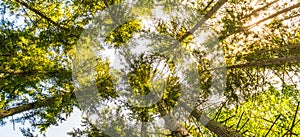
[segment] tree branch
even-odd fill
[[[60,98],[75,98],[75,94],[73,93],[66,93],[62,95],[58,95],[51,97],[47,98],[43,100],[37,101],[30,103],[15,107],[7,109],[0,109],[0,120],[8,117],[17,114],[31,110],[39,108],[41,108],[49,106],[50,104],[54,104],[51,102],[53,102]]]
[[[244,18],[249,18],[250,17],[258,12],[267,8],[271,5],[277,2],[278,2],[278,0],[274,0],[273,2],[268,3],[264,6],[253,11],[249,14],[246,15],[242,18],[246,19]]]
[[[243,64],[234,65],[221,67],[214,68],[207,70],[210,71],[217,70],[226,68],[227,69],[246,68],[244,67],[264,67],[274,65],[281,65],[286,63],[295,64],[300,63],[300,56],[290,56],[286,57],[276,58],[270,59],[259,61],[251,62]]]
[[[238,30],[226,35],[222,35],[218,37],[218,40],[223,40],[227,37],[231,36],[231,35],[235,34],[251,29],[253,27],[266,21],[283,13],[287,12],[295,8],[300,7],[300,3],[296,4],[292,6],[282,10],[263,19],[256,22],[250,25],[243,27]]]
[[[191,35],[201,26],[210,18],[212,17],[212,15],[216,13],[228,0],[219,0],[205,16],[196,24],[193,28],[183,35],[181,39],[179,39],[180,42],[184,40],[186,38]]]
[[[300,3],[296,4],[287,8],[286,8],[271,15],[267,17],[252,24],[245,27],[244,28],[248,29],[260,24],[263,22],[268,20],[281,14],[287,12],[296,8],[300,7]]]
[[[15,1],[28,9],[32,11],[36,14],[38,15],[52,24],[61,29],[67,29],[61,26],[59,26],[61,25],[57,23],[50,18],[45,15],[45,14],[34,8],[30,6],[25,2],[22,0],[15,0]]]

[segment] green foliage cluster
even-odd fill
[[[300,118],[296,116],[300,114],[297,106],[299,107],[299,90],[295,89],[295,86],[291,85],[286,85],[281,91],[276,89],[275,87],[271,87],[266,91],[250,97],[249,101],[241,103],[238,107],[234,106],[235,105],[225,107],[220,110],[221,112],[216,117],[220,122],[239,131],[244,133],[248,136],[274,136],[295,135],[299,134],[299,127],[298,123]]]
[[[111,32],[108,35],[105,40],[105,41],[113,44],[116,48],[122,46],[122,44],[129,42],[129,40],[131,40],[134,34],[135,33],[141,30],[141,26],[140,21],[136,20],[131,20],[133,21],[129,21],[121,25],[116,28]]]

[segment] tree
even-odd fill
[[[10,116],[23,112],[24,115],[19,118],[15,119],[15,121],[23,122],[28,119],[34,127],[38,127],[43,131],[51,125],[55,125],[61,120],[66,119],[76,105],[76,101],[72,79],[69,53],[72,51],[73,45],[81,32],[81,28],[70,23],[75,18],[71,16],[70,9],[60,9],[65,5],[54,1],[45,5],[54,4],[45,10],[42,10],[45,3],[41,1],[36,3],[27,3],[21,0],[16,1],[5,1],[1,2],[2,12],[3,17],[1,21],[2,26],[1,29],[1,55],[1,83],[1,120]],[[6,13],[11,13],[12,22],[3,15]],[[83,25],[81,22],[75,25]],[[69,17],[67,20],[62,17]],[[18,21],[23,23],[18,25]],[[52,13],[48,16],[46,13]]]
[[[257,6],[252,6],[255,1],[231,1],[221,0],[217,1],[206,1],[189,2],[177,1],[161,1],[164,11],[174,11],[176,5],[183,5],[191,8],[194,12],[205,16],[196,22],[179,22],[175,16],[171,21],[159,20],[155,27],[158,33],[179,41],[171,46],[183,47],[190,45],[195,38],[198,28],[202,29],[206,22],[211,22],[207,31],[214,31],[217,35],[225,57],[227,78],[225,91],[226,101],[221,108],[228,108],[228,111],[220,111],[215,114],[204,115],[208,122],[201,127],[200,116],[205,112],[193,106],[185,107],[192,110],[191,117],[187,123],[172,121],[168,124],[180,125],[178,129],[163,130],[159,127],[154,127],[154,131],[167,135],[173,136],[178,133],[182,135],[198,135],[202,133],[206,135],[233,136],[242,136],[239,134],[275,135],[274,131],[279,131],[281,135],[288,135],[297,134],[297,121],[298,107],[295,99],[288,99],[299,95],[295,94],[286,94],[290,91],[298,92],[289,85],[298,85],[293,78],[298,75],[299,53],[298,48],[300,37],[297,27],[299,20],[298,13],[299,3],[289,3],[276,0],[268,3],[262,2],[256,2]],[[87,0],[61,1],[57,0],[45,1],[28,1],[18,0],[10,1],[4,0],[1,4],[1,15],[2,13],[0,40],[1,44],[0,51],[1,66],[0,71],[1,82],[0,89],[0,119],[5,121],[7,117],[17,114],[24,114],[15,120],[21,122],[28,120],[32,122],[32,126],[45,131],[49,126],[54,125],[68,117],[75,106],[103,116],[105,112],[99,112],[98,107],[89,104],[116,103],[122,95],[118,94],[117,84],[115,75],[111,75],[110,62],[101,57],[96,60],[94,64],[96,73],[95,80],[97,91],[96,96],[90,95],[85,91],[76,91],[76,84],[72,77],[72,65],[86,66],[88,62],[76,62],[75,54],[78,43],[82,45],[80,60],[94,59],[88,47],[92,45],[101,51],[106,47],[94,41],[89,35],[85,35],[83,30],[96,24],[88,24],[99,12],[126,1],[99,1]],[[171,112],[180,101],[178,97],[183,96],[185,91],[179,90],[184,85],[179,82],[179,78],[175,74],[176,70],[171,67],[175,65],[170,58],[170,55],[149,57],[145,56],[138,56],[129,61],[129,85],[139,96],[149,93],[151,88],[160,82],[154,83],[149,82],[152,75],[156,74],[153,64],[157,63],[151,60],[162,58],[166,61],[170,71],[166,73],[167,89],[163,94],[160,102],[152,106],[146,107],[135,107],[127,103],[121,102],[121,108],[132,112],[127,116],[145,122],[152,121],[154,114],[162,116]],[[285,95],[284,102],[291,102],[295,105],[287,109],[294,109],[294,115],[277,114],[281,110],[271,113],[270,117],[272,122],[264,132],[255,132],[250,129],[259,126],[253,121],[243,121],[245,116],[250,112],[244,106],[270,98],[272,102],[281,94]],[[107,17],[107,26],[122,22],[123,24],[107,35],[105,42],[113,48],[123,50],[125,55],[129,55],[128,51],[121,46],[133,40],[135,34],[146,35],[149,31],[141,26],[140,20],[133,19],[123,23],[121,18],[114,18],[117,13],[123,13],[114,9]],[[209,68],[210,61],[204,58],[201,51],[191,50],[200,65],[195,66],[200,73],[199,78],[199,94],[201,98],[196,103],[200,104],[210,93],[212,72],[224,69],[224,67]],[[103,135],[101,128],[116,123],[92,123],[87,120],[87,131],[74,130],[73,136],[85,134],[96,136]],[[132,9],[144,16],[149,14],[146,9],[152,11],[156,7],[155,2],[150,0],[146,2],[138,2],[139,8]],[[90,78],[88,72],[86,76],[77,77],[77,82],[89,85]],[[116,127],[119,136],[128,134],[129,129]],[[274,79],[281,82],[282,91],[270,87],[275,87]],[[147,134],[137,129],[130,133],[137,136],[143,136]],[[75,98],[78,94],[91,100],[81,100]],[[263,15],[260,19],[252,22],[259,14]],[[118,111],[110,116],[117,116],[122,111]],[[147,125],[142,124],[140,129],[147,129]],[[79,74],[85,74],[83,70],[77,69]],[[283,116],[288,116],[293,118],[282,120]],[[264,96],[270,94],[275,92],[277,96]],[[118,117],[125,125],[127,121]],[[224,126],[223,122],[228,122],[230,126]],[[12,19],[7,20],[5,16],[12,16]],[[167,39],[164,44],[172,45]],[[234,111],[240,111],[235,115],[231,115]],[[256,111],[266,111],[260,108]],[[214,119],[207,118],[215,115]],[[265,120],[261,123],[269,123]],[[124,13],[118,17],[123,17]],[[236,110],[231,107],[236,106]],[[153,41],[158,43],[162,41]]]

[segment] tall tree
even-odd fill
[[[180,103],[179,97],[184,95],[185,91],[179,89],[184,86],[191,86],[181,84],[174,66],[185,62],[181,60],[176,63],[172,62],[172,56],[166,52],[165,56],[137,56],[128,60],[128,73],[124,71],[118,74],[127,74],[129,87],[138,95],[145,95],[152,92],[161,81],[150,82],[157,72],[154,67],[160,57],[164,59],[168,70],[165,74],[166,87],[160,101],[152,106],[142,107],[136,107],[119,99],[123,96],[118,90],[121,84],[116,81],[116,77],[111,72],[110,62],[101,57],[94,61],[93,68],[96,73],[94,79],[97,91],[96,95],[86,91],[76,91],[76,82],[90,84],[91,77],[79,68],[72,72],[72,65],[87,67],[89,62],[75,62],[78,58],[82,60],[95,59],[90,50],[91,45],[100,51],[108,47],[84,34],[84,29],[98,25],[89,23],[99,12],[118,4],[127,3],[123,1],[103,0],[105,1],[83,0],[64,1],[58,0],[43,1],[3,0],[1,4],[0,58],[1,62],[0,69],[0,120],[5,121],[10,116],[21,114],[15,121],[23,122],[29,120],[33,126],[45,131],[48,127],[66,119],[79,102],[80,108],[98,116],[107,116],[96,107],[100,104],[106,104],[111,109],[116,109],[111,104],[119,105],[122,110],[118,109],[106,119],[112,119],[117,122],[106,121],[95,123],[88,120],[84,123],[88,125],[86,131],[75,130],[71,135],[76,136],[87,134],[91,136],[104,136],[102,129],[122,121],[121,127],[115,126],[116,135],[123,136],[127,135],[146,136],[150,126],[144,123],[140,125],[141,129],[136,129],[132,131],[129,127],[121,128],[131,121],[119,117],[122,111],[130,111],[126,118],[149,123],[154,119],[168,114]],[[225,91],[226,101],[220,110],[227,107],[228,111],[219,111],[213,120],[211,113],[207,117],[202,110],[194,106],[187,106],[186,109],[191,110],[191,117],[187,122],[169,121],[165,120],[166,124],[179,126],[175,129],[164,130],[158,126],[154,126],[154,132],[172,136],[179,135],[193,136],[200,135],[238,136],[247,135],[276,135],[277,131],[281,135],[295,135],[298,127],[298,110],[299,104],[296,98],[298,89],[290,88],[291,84],[298,87],[295,78],[298,74],[300,37],[299,32],[299,3],[277,0],[269,2],[262,1],[224,0],[212,1],[161,1],[163,11],[174,11],[179,4],[189,7],[195,14],[204,15],[200,20],[194,19],[198,22],[179,22],[177,18],[173,16],[171,21],[158,20],[154,27],[156,32],[166,36],[164,41],[157,40],[152,42],[162,43],[176,47],[187,47],[193,43],[198,30],[203,28],[208,21],[210,25],[206,31],[214,31],[219,39],[219,43],[225,56],[227,78]],[[135,34],[145,35],[151,31],[143,28],[141,20],[134,19],[122,23],[125,14],[117,9],[110,11],[108,17],[101,20],[116,29],[105,36],[104,43],[118,50],[123,50],[124,55],[130,55],[131,51],[123,47],[135,38]],[[191,49],[199,65],[195,66],[200,73],[198,77],[200,98],[195,104],[199,105],[205,100],[211,92],[212,72],[224,69],[224,67],[209,68],[210,61],[202,56],[203,52]],[[263,107],[255,110],[272,114],[260,121],[261,115],[257,119],[258,112],[250,116],[251,111],[245,107],[260,101],[270,100],[276,102],[278,97],[284,102],[282,106],[295,113],[284,114],[283,109],[272,110],[271,106],[263,103]],[[138,7],[132,9],[140,15],[147,15],[156,8],[155,1],[150,0],[146,2],[137,2]],[[255,122],[261,122],[269,126],[263,128]],[[258,132],[251,130],[257,126],[264,132]],[[81,100],[75,97],[79,94],[83,98],[90,100]],[[202,126],[198,126],[203,122],[203,117],[207,122]],[[71,72],[82,73],[79,77]],[[167,38],[177,41],[172,43]],[[273,89],[277,86],[283,90]],[[287,107],[288,103],[293,104],[291,107]],[[123,24],[115,28],[117,23]],[[76,50],[81,52],[79,57]],[[73,59],[75,53],[78,57]],[[74,76],[77,81],[73,81]]]

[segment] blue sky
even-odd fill
[[[74,109],[74,111],[68,119],[62,123],[59,124],[59,126],[51,126],[46,132],[46,137],[71,137],[67,135],[67,132],[72,131],[74,127],[75,128],[80,128],[81,120],[81,113],[79,109]],[[15,123],[15,131],[13,128],[13,124],[9,122],[9,120],[12,118],[10,117],[6,120],[7,122],[8,120],[7,124],[2,127],[0,127],[0,137],[23,137],[22,132],[21,134],[20,128],[30,128],[30,125],[28,124],[23,125],[19,123]],[[39,136],[42,136],[40,133]],[[34,134],[38,134],[38,132],[37,133]],[[39,130],[35,130],[37,131]]]

